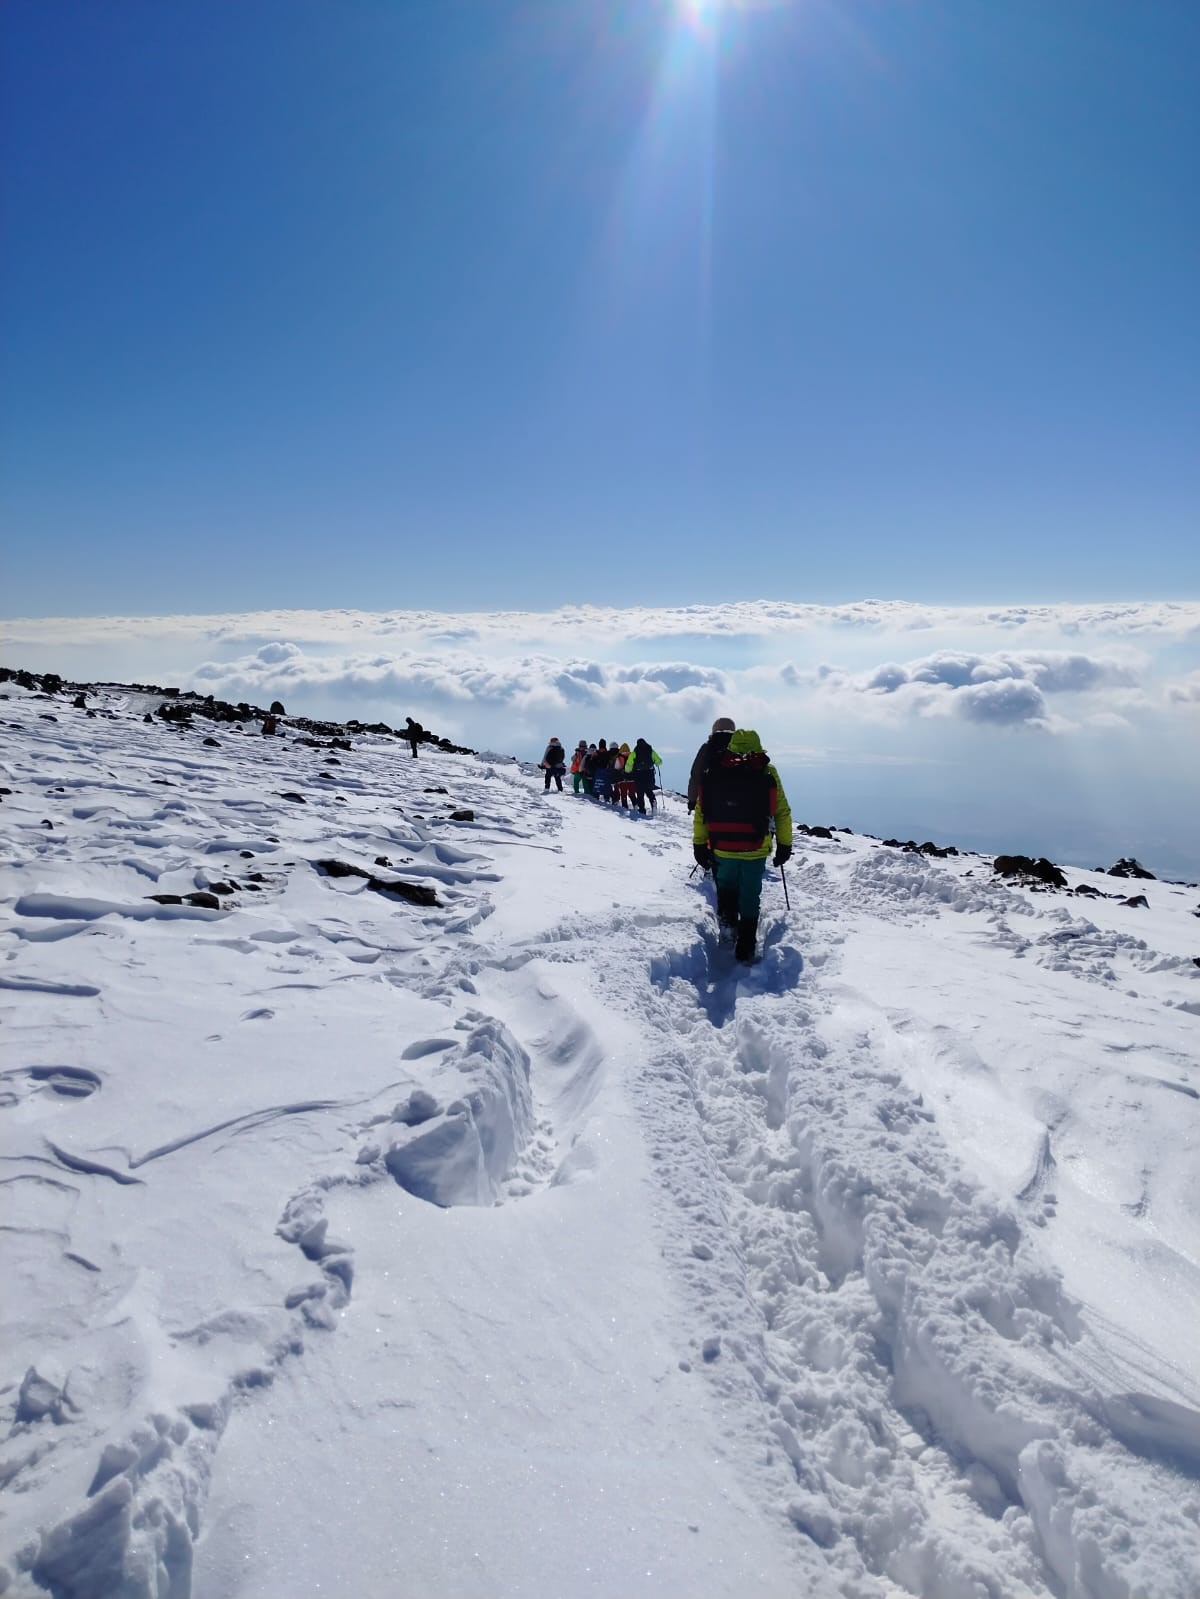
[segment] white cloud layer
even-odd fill
[[[1143,656],[1051,651],[985,654],[947,650],[904,663],[888,662],[857,675],[825,663],[809,678],[817,692],[836,698],[845,714],[938,716],[956,715],[973,722],[999,727],[1022,724],[1050,731],[1069,731],[1074,724],[1062,716],[1051,716],[1046,696],[1094,696],[1114,689],[1136,690],[1149,659]],[[793,672],[792,682],[803,677]]]
[[[836,606],[760,600],[728,604],[618,610],[585,606],[565,606],[552,612],[443,613],[415,609],[373,613],[347,610],[267,611],[220,616],[123,617],[20,619],[3,624],[4,637],[16,648],[36,643],[103,645],[159,637],[248,648],[275,639],[314,645],[342,644],[349,648],[370,639],[411,648],[422,642],[434,646],[511,647],[551,637],[602,642],[615,634],[630,644],[667,639],[786,639],[791,636],[826,633],[903,635],[917,632],[979,635],[1155,637],[1200,641],[1200,602],[1139,601],[1126,603],[1013,605],[996,607],[927,605],[908,601],[870,600]]]
[[[802,817],[903,835],[916,833],[974,846],[1073,851],[1082,863],[1136,852],[1200,873],[1200,842],[1192,842],[1200,799],[1200,603],[1190,602],[952,608],[880,601],[833,607],[764,602],[658,610],[569,607],[550,614],[306,611],[137,619],[102,618],[13,622],[4,626],[3,662],[81,679],[169,683],[263,704],[280,698],[292,713],[401,723],[408,714],[457,742],[537,758],[546,738],[649,737],[664,756],[667,781],[681,786],[698,742],[718,714],[755,727],[798,780]]]

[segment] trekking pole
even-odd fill
[[[781,863],[780,868],[781,879],[784,890],[786,906],[790,913],[790,899],[786,879],[785,863]]]

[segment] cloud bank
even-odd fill
[[[868,600],[838,607],[768,601],[668,609],[568,607],[552,612],[280,611],[207,616],[22,620],[3,625],[3,661],[80,678],[168,683],[262,704],[281,698],[291,712],[401,723],[407,714],[462,743],[536,758],[547,738],[649,737],[664,756],[668,781],[681,784],[697,744],[718,714],[758,727],[772,750],[798,774],[808,819],[1050,853],[1068,846],[1083,863],[1139,852],[1200,873],[1200,845],[1191,842],[1200,805],[1200,602],[935,607],[904,601]]]

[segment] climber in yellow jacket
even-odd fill
[[[792,824],[790,808],[780,778],[753,729],[734,730],[726,750],[716,752],[699,776],[697,801],[693,815],[694,858],[705,868],[712,868],[716,882],[718,917],[723,927],[736,929],[736,959],[749,962],[754,958],[763,877],[767,860],[774,853],[773,865],[781,868],[792,853]]]

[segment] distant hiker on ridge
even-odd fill
[[[552,776],[556,783],[558,792],[564,792],[562,779],[566,768],[565,764],[566,758],[565,749],[557,737],[551,737],[540,763],[545,775],[544,791],[549,792]]]
[[[792,853],[792,823],[790,809],[781,782],[755,731],[746,729],[733,731],[726,750],[710,761],[700,776],[693,818],[693,839],[696,862],[706,869],[712,868],[716,880],[718,919],[724,929],[736,929],[735,958],[748,963],[754,958],[764,869],[772,850],[772,823],[774,832],[774,865],[781,868]]]
[[[407,717],[404,736],[410,744],[412,758],[418,758],[417,744],[425,738],[425,731],[421,724],[414,721],[411,717]]]
[[[694,811],[701,776],[709,761],[726,749],[737,724],[730,718],[722,717],[713,722],[710,736],[697,752],[692,765],[687,790],[687,806],[689,813]]]
[[[578,795],[582,786],[586,783],[584,765],[588,752],[588,744],[586,740],[581,738],[572,756],[570,766],[573,782],[573,792]]]
[[[636,807],[641,814],[645,814],[647,797],[652,811],[658,810],[655,794],[656,782],[656,768],[661,765],[661,757],[644,738],[638,738],[626,761],[626,770],[633,777]]]

